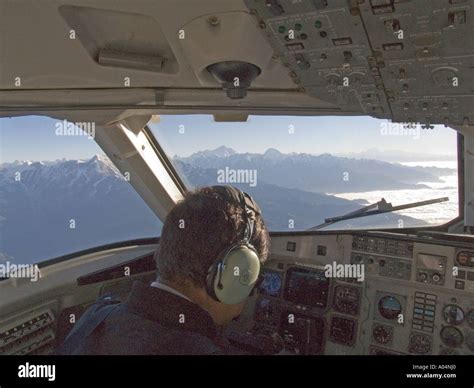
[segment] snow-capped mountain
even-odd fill
[[[200,159],[204,160],[206,159],[213,160],[217,158],[226,158],[236,154],[236,151],[231,148],[225,146],[221,146],[213,150],[209,150],[201,151],[195,153],[188,157],[191,162],[194,159]]]
[[[88,160],[60,160],[53,162],[16,162],[0,165],[0,257],[6,257],[21,263],[30,263],[108,243],[137,238],[160,236],[162,224],[107,157],[97,155]],[[261,206],[266,223],[270,230],[291,230],[290,221],[294,221],[294,230],[303,230],[322,223],[325,217],[341,215],[359,208],[365,203],[361,201],[352,201],[325,194],[284,187],[265,180],[259,174],[258,185],[251,187],[245,184],[233,183],[251,194]],[[238,157],[245,162],[249,157],[271,172],[268,166],[273,165],[276,170],[269,177],[281,175],[279,159],[289,157],[273,149],[265,155],[243,155],[221,148],[217,154],[228,156],[219,156],[210,152],[196,155],[196,164],[200,164],[204,158],[224,161]],[[220,184],[217,180],[216,168],[205,168],[176,159],[174,164],[192,187]],[[392,214],[363,218],[338,224],[339,228],[390,226],[395,227],[398,220],[403,218],[406,226],[419,224],[419,220]],[[296,159],[308,159],[308,155],[290,155]],[[307,179],[311,175],[311,170],[306,170]],[[262,160],[270,161],[266,165]]]
[[[52,192],[59,191],[63,192],[72,191],[78,193],[84,191],[83,195],[92,196],[98,191],[106,195],[113,189],[116,181],[125,180],[118,170],[107,157],[100,155],[96,155],[88,160],[65,160],[53,162],[17,162],[0,165],[0,183],[2,187],[2,191],[7,191],[17,192],[22,188],[31,194],[38,195],[46,195]]]
[[[97,155],[88,160],[61,160],[53,162],[17,162],[0,165],[0,252],[19,261],[33,262],[112,242],[144,237],[158,237],[161,232],[161,223],[107,157]]]
[[[323,223],[325,218],[348,213],[360,208],[368,203],[363,200],[348,200],[321,193],[314,193],[297,189],[290,189],[267,183],[260,180],[256,186],[252,187],[247,184],[237,183],[232,184],[250,194],[258,203],[262,210],[265,222],[270,230],[288,231],[295,230],[304,230]],[[384,214],[375,216],[345,221],[335,225],[335,229],[358,228],[397,227],[398,220],[403,220],[406,226],[423,225],[422,221],[396,214]],[[216,171],[212,169],[204,169],[192,166],[181,161],[175,161],[175,166],[179,172],[186,175],[188,182],[194,186],[198,187],[223,184],[216,180]]]
[[[219,152],[205,151],[193,154],[188,157],[176,157],[175,160],[205,169],[222,169],[226,167],[230,169],[252,169],[258,171],[259,180],[285,188],[299,189],[316,193],[326,193],[363,192],[375,190],[391,190],[427,188],[427,186],[418,182],[440,182],[439,176],[448,175],[454,171],[447,169],[411,167],[381,161],[373,159],[359,159],[333,156],[329,154],[313,155],[301,153],[284,154],[275,149],[269,149],[263,154],[248,153],[242,154],[234,152],[227,156],[219,156]]]

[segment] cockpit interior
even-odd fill
[[[204,185],[235,184],[259,201],[271,238],[271,252],[262,270],[263,279],[247,302],[242,315],[223,328],[222,335],[235,346],[258,354],[303,355],[474,355],[474,4],[474,0],[199,0],[93,0],[0,1],[0,355],[43,355],[51,353],[65,338],[88,307],[104,294],[125,300],[135,280],[150,283],[156,278],[155,252],[160,243],[160,231],[166,216],[187,190]]]

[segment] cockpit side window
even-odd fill
[[[130,185],[128,176],[117,169],[94,141],[96,123],[90,122],[72,123],[39,116],[0,118],[1,156],[0,169],[0,262],[8,261],[19,264],[37,263],[49,259],[106,244],[141,238],[160,237],[162,223]]]

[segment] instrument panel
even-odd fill
[[[429,241],[425,238],[389,233],[361,233],[345,235],[329,235],[272,236],[272,255],[262,271],[263,279],[240,319],[232,324],[229,330],[247,334],[272,333],[281,337],[283,344],[282,354],[396,354],[428,355],[433,354],[474,355],[474,245],[468,240],[464,242]]]
[[[256,340],[263,336],[278,339],[278,354],[355,355],[369,354],[462,355],[474,355],[474,243],[471,236],[458,237],[460,241],[384,232],[298,232],[294,233],[272,233],[272,252],[262,271],[262,280],[254,293],[249,299],[239,319],[231,323],[224,334],[230,339],[251,339],[248,343],[254,345]],[[116,251],[97,251],[97,261],[84,261],[80,255],[69,262],[70,270],[58,270],[52,266],[43,270],[45,276],[39,284],[23,283],[13,287],[6,281],[1,283],[4,300],[22,296],[22,308],[15,308],[19,303],[13,303],[2,309],[3,317],[0,317],[0,354],[47,354],[55,343],[60,343],[72,327],[71,316],[78,320],[86,308],[100,295],[109,294],[126,297],[134,281],[151,282],[155,276],[154,258],[156,242],[151,245],[123,247]]]

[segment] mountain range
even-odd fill
[[[0,251],[5,258],[12,257],[17,261],[30,263],[108,243],[137,238],[160,236],[162,224],[106,156],[96,156],[87,161],[75,160],[38,163],[29,162],[5,164],[0,167]]]
[[[291,189],[298,189],[315,193],[333,193],[364,192],[376,190],[396,190],[430,188],[426,183],[436,183],[441,182],[440,177],[452,174],[455,170],[447,168],[425,167],[410,167],[399,164],[372,159],[360,159],[336,156],[329,154],[313,155],[302,153],[295,153],[285,154],[275,149],[271,148],[262,154],[248,153],[237,153],[233,149],[222,146],[214,150],[195,153],[187,157],[174,156],[174,160],[203,169],[215,171],[226,168],[236,170],[256,170],[258,174],[258,179],[264,182]]]
[[[162,224],[107,157],[97,155],[88,160],[59,160],[52,162],[13,162],[0,165],[0,259],[8,259],[23,263],[31,263],[103,244],[137,238],[160,236]],[[428,171],[372,160],[358,160],[327,155],[285,154],[273,149],[261,154],[240,154],[229,148],[221,147],[215,150],[203,151],[186,158],[175,157],[173,162],[176,168],[191,186],[200,186],[222,184],[216,180],[216,171],[221,168],[250,168],[258,170],[258,184],[252,188],[247,183],[229,182],[243,189],[254,197],[262,209],[265,221],[270,230],[303,230],[322,223],[325,218],[344,214],[355,210],[367,204],[365,200],[346,200],[325,193],[332,192],[395,188],[403,189],[424,187],[417,181],[436,182],[445,171]],[[403,220],[405,226],[422,225],[423,221],[397,214],[385,214],[337,223],[333,228],[357,228],[396,227],[399,220]],[[341,176],[345,172],[349,172],[349,181],[344,181]]]

